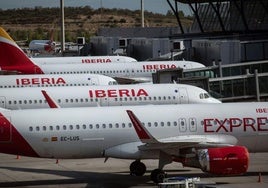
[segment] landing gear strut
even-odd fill
[[[137,160],[133,162],[132,162],[130,166],[130,171],[131,175],[139,176],[143,176],[146,171],[146,167],[144,163],[143,163],[138,160]]]

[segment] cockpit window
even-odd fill
[[[210,95],[208,93],[204,93],[204,98],[210,98]]]
[[[210,98],[210,95],[207,93],[200,93],[199,97],[201,98],[199,99],[205,99]]]
[[[117,81],[109,81],[108,85],[118,85]]]

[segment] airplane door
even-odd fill
[[[10,142],[11,140],[11,127],[12,129],[10,122],[10,117],[3,117],[1,114],[0,119],[0,143],[3,142]]]
[[[177,89],[179,90],[178,95],[179,93],[179,100],[181,104],[185,104],[189,103],[188,94],[187,93],[187,89],[185,88],[179,88],[181,89]]]
[[[186,132],[187,129],[186,120],[185,118],[180,118],[179,121],[179,131],[182,132]]]
[[[130,69],[126,69],[125,72],[125,76],[128,77],[130,76]]]
[[[108,97],[104,97],[100,99],[100,105],[103,106],[109,106],[109,98]]]
[[[98,79],[94,77],[93,76],[90,80],[90,84],[93,85],[99,85]]]
[[[6,108],[6,102],[5,97],[0,96],[0,107],[2,108]]]
[[[196,132],[197,130],[197,126],[196,119],[194,118],[190,118],[189,121],[189,128],[190,132]]]

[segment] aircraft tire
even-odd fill
[[[155,183],[162,183],[164,178],[166,178],[167,175],[166,174],[162,169],[154,169],[151,173],[151,180]]]
[[[145,164],[137,160],[133,162],[132,162],[130,166],[130,171],[131,175],[139,176],[143,176],[146,171],[146,167]]]

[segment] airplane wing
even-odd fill
[[[119,77],[112,77],[120,84],[131,84],[142,83],[151,82],[151,79],[147,78],[135,78]]]
[[[159,139],[154,138],[150,133],[142,124],[132,111],[128,110],[127,109],[127,113],[132,123],[139,138],[144,145],[139,146],[140,151],[141,150],[148,150],[157,149],[161,150],[175,148],[190,148],[188,147],[201,148],[220,147],[231,146],[236,145],[237,141],[238,140],[234,137],[229,135],[218,134],[212,135],[185,135],[165,138]]]

